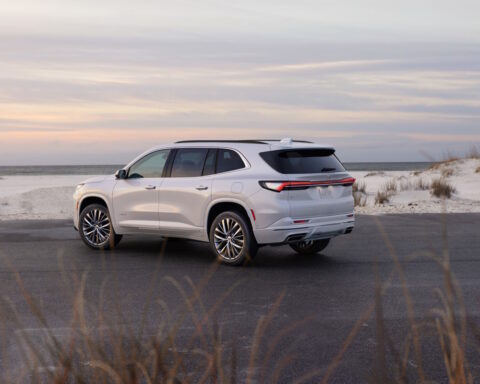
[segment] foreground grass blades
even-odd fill
[[[182,310],[174,314],[165,306],[163,318],[159,318],[154,332],[147,330],[147,315],[152,305],[163,305],[154,288],[153,280],[143,307],[139,329],[132,329],[125,320],[121,308],[115,304],[115,297],[105,285],[96,304],[89,298],[86,273],[79,276],[72,276],[70,290],[72,300],[71,323],[63,338],[58,337],[42,312],[42,305],[28,289],[22,277],[5,259],[4,264],[9,268],[33,316],[45,334],[41,342],[25,332],[21,336],[25,369],[21,371],[10,371],[8,366],[2,366],[3,382],[8,383],[138,383],[236,383],[242,370],[245,382],[273,383],[282,382],[282,370],[293,361],[291,351],[280,351],[280,341],[303,327],[308,327],[312,319],[306,318],[289,324],[274,337],[266,338],[269,326],[277,320],[276,316],[288,291],[282,291],[273,299],[270,308],[259,317],[252,339],[248,366],[238,366],[236,337],[226,338],[215,320],[218,310],[230,297],[232,292],[242,286],[242,281],[234,281],[227,291],[218,292],[217,301],[208,305],[202,300],[207,284],[221,265],[213,262],[206,274],[196,284],[187,277],[181,281],[166,277],[165,281],[183,297]],[[407,283],[407,273],[390,240],[389,236],[378,220],[378,230],[393,261],[393,267],[389,275],[381,276],[375,272],[375,283],[371,301],[355,322],[343,343],[335,347],[335,357],[324,367],[300,375],[292,382],[331,382],[356,338],[364,329],[365,322],[373,322],[375,326],[375,346],[370,381],[376,383],[430,383],[426,361],[430,358],[422,348],[425,332],[435,332],[437,341],[435,354],[442,359],[445,378],[449,383],[474,383],[476,378],[472,374],[472,364],[467,359],[466,348],[480,346],[480,328],[468,315],[461,291],[451,269],[445,232],[443,252],[424,251],[412,254],[410,260],[425,258],[434,261],[443,272],[444,279],[437,288],[438,306],[432,307],[428,317],[415,313],[415,292],[411,292]],[[407,314],[407,325],[402,343],[392,343],[392,336],[385,318],[385,294],[395,285],[400,285]],[[12,316],[19,330],[27,328],[21,317],[16,315],[16,304],[3,300],[1,314]],[[179,329],[189,323],[190,338],[179,338]],[[114,323],[106,311],[115,311]]]

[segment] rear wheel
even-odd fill
[[[93,249],[100,250],[105,250],[114,248],[121,240],[122,236],[115,233],[111,221],[110,215],[106,207],[98,204],[92,204],[88,206],[81,212],[79,220],[79,230],[80,236],[86,245]]]
[[[313,254],[321,251],[325,249],[328,245],[330,241],[330,239],[324,239],[320,240],[307,240],[296,243],[289,244],[292,249],[301,254]]]
[[[218,260],[230,265],[241,265],[245,264],[255,256],[258,248],[257,244],[250,226],[242,214],[232,211],[228,211],[220,214],[214,220],[210,229],[210,244],[218,259]]]

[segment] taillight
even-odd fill
[[[334,185],[351,186],[355,183],[355,179],[351,177],[347,178],[335,180],[315,181],[260,181],[259,184],[264,188],[276,192],[280,192],[284,190],[294,190],[305,189],[313,187],[326,187]]]

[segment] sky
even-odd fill
[[[480,1],[406,0],[401,1],[381,0],[245,0],[239,1],[197,0],[157,1],[0,0],[0,165],[49,164],[122,164],[152,146],[183,139],[233,139],[290,137],[334,145],[343,161],[426,161],[468,151],[471,146],[480,144]]]

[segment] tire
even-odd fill
[[[209,235],[211,248],[219,261],[229,265],[245,265],[255,257],[258,247],[250,225],[244,215],[234,211],[227,211],[218,215],[214,220],[211,226]]]
[[[300,254],[306,254],[304,255],[314,254],[319,252],[325,249],[328,245],[330,241],[330,239],[321,239],[323,240],[318,240],[304,241],[296,243],[289,244],[291,248]]]
[[[97,250],[106,250],[115,248],[123,236],[116,234],[113,228],[110,215],[108,210],[105,206],[97,204],[91,204],[84,208],[80,214],[79,223],[79,233],[81,238],[88,247]]]

